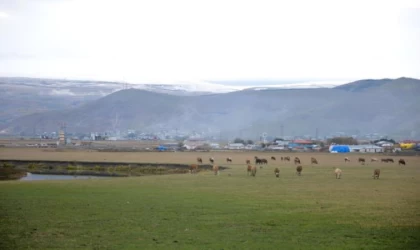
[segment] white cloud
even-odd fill
[[[407,15],[407,8],[420,7],[419,1],[334,1],[330,0],[312,1],[307,0],[289,1],[223,1],[219,0],[205,1],[179,0],[132,1],[128,0],[114,1],[93,0],[53,1],[27,1],[26,5],[14,6],[14,21],[0,27],[0,34],[7,39],[0,40],[0,54],[30,54],[29,58],[12,58],[0,59],[0,75],[30,76],[110,80],[122,80],[138,83],[169,83],[259,79],[342,79],[414,77],[420,78],[420,42],[419,23],[414,21],[416,16],[420,16],[420,9],[411,9]]]
[[[9,17],[9,16],[6,12],[0,11],[0,19],[5,19]]]

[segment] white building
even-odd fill
[[[245,145],[241,143],[230,143],[232,144],[228,144],[227,148],[232,150],[236,150],[245,149]]]
[[[384,148],[371,144],[367,144],[369,145],[350,145],[349,147],[351,152],[368,153],[382,153],[384,152]]]

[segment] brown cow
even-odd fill
[[[200,157],[198,157],[197,160],[198,163],[202,164],[202,158]]]
[[[287,157],[284,157],[285,162],[286,161],[290,161],[290,157],[289,156],[285,156]]]
[[[249,165],[247,167],[247,174],[249,175],[251,173],[252,167],[253,166]]]
[[[295,157],[294,162],[296,164],[301,164],[301,162],[299,158],[297,157]]]
[[[279,168],[275,168],[274,172],[276,177],[278,178],[280,173],[280,172]]]
[[[190,172],[191,174],[196,173],[198,169],[198,165],[196,164],[191,164],[190,167]]]
[[[226,159],[227,162],[232,162],[232,158],[229,157],[227,158]]]
[[[373,178],[375,179],[379,179],[380,173],[380,169],[375,169],[373,173]]]
[[[251,171],[251,176],[254,176],[255,178],[257,170],[256,166],[252,166]]]
[[[214,158],[212,157],[208,159],[210,160],[209,161],[213,164],[214,162]]]
[[[272,155],[271,160],[275,160],[277,159],[273,156]]]
[[[359,157],[358,162],[364,164],[365,163],[365,159],[364,158],[360,158]]]
[[[215,165],[213,165],[213,171],[215,175],[219,175],[219,166]]]
[[[283,157],[280,158],[282,162],[284,159]]]
[[[347,157],[345,157],[344,160],[346,162],[350,162],[350,159]]]
[[[251,162],[248,158],[246,161],[247,166],[248,165],[252,163]]]
[[[399,159],[398,164],[399,165],[406,165],[406,163],[404,159]]]
[[[317,160],[315,159],[317,158],[311,157],[311,164],[318,164]]]
[[[303,168],[302,167],[301,165],[300,165],[296,167],[296,174],[300,176]]]

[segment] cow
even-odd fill
[[[381,162],[383,162],[387,163],[388,161],[388,159],[381,159]]]
[[[280,173],[280,172],[279,168],[275,168],[274,172],[276,177],[278,178]]]
[[[334,168],[334,172],[336,176],[336,179],[341,179],[342,170],[338,168]]]
[[[190,173],[192,174],[196,173],[198,169],[198,165],[196,164],[191,164],[190,167]]]
[[[379,179],[380,173],[380,169],[375,169],[373,173],[373,179]]]
[[[301,174],[302,170],[302,166],[300,165],[296,167],[296,173],[299,177]]]
[[[377,162],[379,160],[376,158],[371,158],[371,162]]]
[[[311,157],[311,164],[318,164],[317,160],[315,159],[317,158]]]
[[[346,162],[350,162],[350,159],[347,157],[345,157],[344,160]]]
[[[213,165],[214,161],[214,158],[212,157],[210,158],[209,159],[210,163],[212,163]]]
[[[213,165],[213,171],[215,175],[219,175],[219,166],[215,165]]]
[[[251,171],[251,176],[254,176],[255,178],[257,170],[256,166],[252,166]]]
[[[252,163],[251,162],[248,158],[246,161],[247,166],[248,165]]]
[[[296,164],[301,164],[301,162],[299,158],[297,157],[295,157],[294,162]]]
[[[394,163],[394,160],[391,158],[386,159],[389,161],[387,162],[391,162]]]
[[[398,164],[401,165],[406,165],[406,163],[404,159],[399,159]]]
[[[247,167],[247,175],[249,175],[251,173],[252,167],[253,166],[249,165]]]
[[[360,158],[359,157],[358,162],[364,164],[365,163],[365,159],[364,158]]]
[[[283,157],[280,158],[282,162],[284,159]]]
[[[201,157],[198,157],[197,160],[198,163],[202,164],[202,162],[203,162]]]
[[[226,158],[226,162],[232,162],[232,158],[228,157]]]
[[[271,160],[275,160],[277,159],[273,156],[272,155]]]
[[[285,162],[286,161],[290,161],[290,157],[289,156],[285,156],[287,157],[284,157]]]
[[[255,160],[255,164],[266,164],[269,162],[265,159],[261,158],[256,158]]]

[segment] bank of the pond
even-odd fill
[[[106,178],[108,177],[100,176],[96,176],[76,175],[70,175],[50,174],[39,174],[27,173],[27,175],[26,176],[19,179],[21,181],[28,181],[47,180],[66,180],[85,179],[93,179],[102,178]]]
[[[33,174],[54,175],[66,175],[89,176],[116,177],[141,176],[148,175],[179,174],[189,173],[191,165],[185,164],[177,164],[145,163],[104,162],[60,161],[41,161],[19,160],[0,160],[0,173],[4,168],[7,173],[14,171],[20,175],[5,175],[3,180],[14,179],[18,179],[25,175],[27,171]],[[207,170],[211,170],[213,166],[204,164],[199,166],[198,171]],[[227,167],[219,166],[220,171]]]

